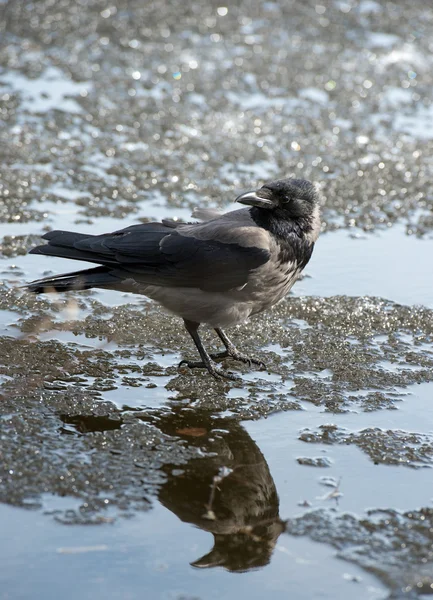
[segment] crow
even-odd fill
[[[169,220],[134,225],[108,234],[94,235],[58,230],[47,233],[42,237],[49,243],[31,249],[32,253],[96,263],[97,267],[45,278],[27,284],[27,289],[33,293],[61,292],[94,288],[111,289],[144,295],[160,303],[164,308],[181,317],[198,350],[201,362],[181,361],[191,368],[204,367],[216,378],[236,379],[234,375],[222,369],[214,360],[228,357],[247,364],[265,367],[264,363],[239,351],[222,329],[239,324],[274,305],[287,294],[310,259],[320,230],[320,220],[318,195],[314,185],[306,180],[287,178],[266,183],[258,190],[241,194],[235,201],[248,207],[221,214],[204,209],[197,210],[195,215],[201,222],[181,223]],[[225,347],[225,352],[210,355],[203,346],[198,330],[201,323],[212,327]]]
[[[179,519],[213,535],[214,543],[212,550],[189,564],[197,568],[207,568],[222,567],[232,572],[245,572],[263,567],[269,563],[279,537],[286,528],[279,515],[279,498],[273,478],[265,458],[255,442],[237,419],[232,417],[217,418],[212,410],[188,409],[183,408],[146,414],[145,420],[153,424],[165,434],[180,437],[188,443],[188,447],[200,448],[203,454],[199,459],[195,456],[182,466],[182,471],[177,476],[169,466],[167,470],[167,480],[159,487],[158,496],[160,503],[176,515]]]

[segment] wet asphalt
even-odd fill
[[[296,598],[421,599],[432,593],[433,539],[433,410],[433,299],[432,295],[433,207],[433,7],[421,0],[382,3],[370,0],[283,2],[191,3],[77,0],[26,2],[0,2],[0,502],[4,543],[0,551],[0,598],[206,598]],[[179,322],[146,299],[113,292],[91,291],[60,297],[33,297],[18,286],[41,275],[77,269],[74,262],[26,255],[45,231],[55,228],[102,232],[167,215],[187,219],[195,205],[231,210],[235,196],[268,180],[291,175],[316,181],[322,197],[323,231],[304,277],[282,303],[231,333],[236,344],[266,360],[268,370],[256,371],[228,362],[225,366],[241,375],[241,383],[215,381],[206,373],[176,366],[196,352]],[[217,345],[210,331],[205,342]]]

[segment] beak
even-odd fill
[[[266,191],[262,189],[257,190],[259,191],[251,191],[243,194],[237,197],[235,201],[246,205],[251,206],[268,209],[272,208],[276,205],[270,199],[266,197]]]

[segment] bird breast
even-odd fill
[[[295,262],[284,262],[270,261],[265,265],[258,268],[255,273],[251,274],[248,282],[242,289],[237,291],[238,298],[244,297],[251,303],[252,307],[251,314],[256,314],[278,303],[290,290],[300,275],[301,270]]]

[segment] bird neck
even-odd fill
[[[272,210],[255,207],[250,208],[250,214],[255,223],[259,226],[265,229],[278,238],[285,240],[289,237],[293,237],[293,235],[300,237],[310,232],[311,228],[310,220],[304,217],[297,217],[289,214],[286,210],[278,208]]]
[[[282,209],[267,210],[256,207],[252,207],[250,210],[251,217],[259,227],[266,229],[276,240],[278,244],[279,250],[277,258],[280,263],[295,263],[299,269],[303,269],[309,261],[314,247],[314,243],[317,236],[314,233],[309,219],[304,217],[294,217]]]

